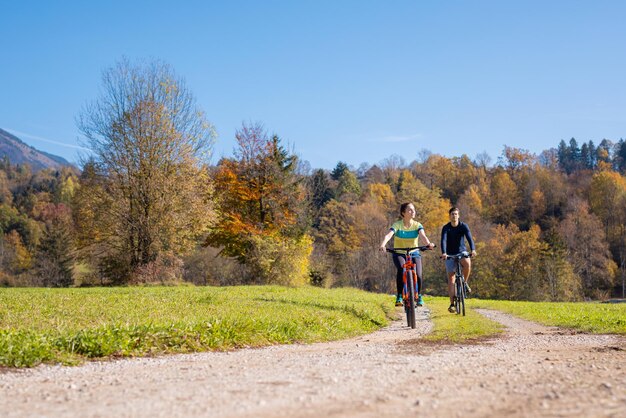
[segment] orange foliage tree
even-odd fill
[[[235,258],[251,267],[257,275],[266,276],[263,282],[276,282],[270,272],[281,272],[286,270],[268,263],[270,259],[287,261],[288,257],[278,255],[299,248],[298,253],[307,256],[297,260],[291,259],[287,262],[306,265],[311,243],[305,236],[302,205],[305,193],[304,188],[295,172],[297,159],[295,155],[290,155],[280,143],[278,136],[269,137],[260,123],[251,125],[243,124],[242,128],[235,134],[238,146],[232,159],[226,157],[220,161],[214,173],[215,196],[218,209],[218,220],[205,239],[205,245],[221,248],[221,254]],[[301,281],[301,277],[288,279],[289,284]],[[304,273],[304,267],[298,270]],[[289,240],[294,241],[287,246]]]

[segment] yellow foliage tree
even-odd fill
[[[592,212],[600,218],[603,223],[607,237],[611,240],[623,238],[620,228],[624,224],[626,212],[626,179],[618,173],[611,171],[601,171],[594,174],[592,179],[589,196],[589,200]]]
[[[390,186],[388,184],[378,183],[371,183],[367,185],[363,198],[366,201],[371,201],[378,205],[386,214],[395,213],[397,210],[395,198]]]
[[[396,197],[397,206],[405,202],[409,202],[413,203],[416,209],[416,220],[422,223],[427,231],[432,232],[439,231],[444,224],[448,222],[448,211],[451,205],[447,199],[443,199],[437,189],[432,190],[428,188],[408,170],[402,170],[398,183],[398,191]],[[428,236],[434,241],[433,232]]]
[[[499,169],[493,176],[491,180],[489,209],[489,213],[494,222],[502,224],[508,224],[514,220],[515,210],[518,206],[519,202],[519,196],[517,187],[507,172]]]
[[[23,243],[20,234],[15,230],[13,230],[4,235],[4,241],[3,246],[5,262],[9,267],[12,272],[17,274],[25,271],[31,268],[32,264],[32,255]]]

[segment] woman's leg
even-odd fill
[[[415,266],[417,276],[418,294],[422,294],[423,292],[423,279],[422,268],[421,257],[413,257],[413,263],[414,263],[416,267]]]
[[[402,255],[393,253],[392,256],[393,262],[397,270],[396,280],[397,288],[397,295],[402,295],[403,291],[403,266],[405,263],[405,257]]]

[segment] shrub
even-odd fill
[[[312,239],[307,235],[297,238],[293,238],[276,235],[264,236],[266,237],[256,236],[252,237],[252,249],[249,256],[246,260],[254,283],[265,284],[275,284],[295,286],[300,286],[308,283],[309,257],[312,251]]]
[[[171,252],[159,253],[154,261],[148,263],[140,266],[135,269],[134,273],[131,277],[130,284],[170,284],[182,281],[183,271],[183,261]]]

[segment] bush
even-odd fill
[[[249,268],[253,283],[264,284],[274,284],[294,286],[306,285],[309,281],[309,260],[313,247],[311,237],[307,235],[297,238],[291,238],[278,235],[263,236],[252,236],[252,249],[246,261]]]
[[[171,252],[159,253],[154,261],[137,267],[131,277],[130,284],[170,284],[182,281],[183,273],[183,261]]]
[[[219,249],[211,247],[201,247],[188,256],[184,260],[184,271],[183,276],[185,281],[191,282],[197,285],[209,285],[214,286],[235,285],[244,283],[247,275],[245,266],[241,265],[235,258],[221,256]]]

